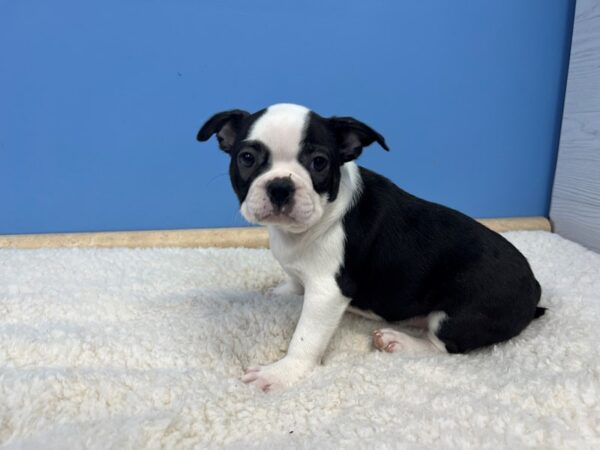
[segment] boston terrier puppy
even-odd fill
[[[265,391],[291,385],[320,363],[327,346],[345,310],[411,328],[411,334],[388,328],[377,329],[373,334],[374,347],[385,352],[408,352],[431,351],[462,353],[505,341],[517,335],[534,319],[545,312],[538,305],[541,289],[525,257],[502,236],[456,210],[418,198],[402,190],[389,180],[354,163],[364,148],[374,143],[388,150],[384,137],[369,126],[351,117],[324,117],[302,106],[291,104],[277,104],[252,114],[241,110],[220,112],[209,119],[198,132],[197,139],[204,142],[215,134],[222,150],[230,155],[229,175],[244,216],[249,222],[268,226],[271,251],[289,277],[273,293],[304,295],[302,312],[285,357],[269,365],[248,368],[240,379]]]

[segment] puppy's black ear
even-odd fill
[[[351,117],[331,117],[329,122],[336,136],[341,157],[343,162],[354,160],[361,154],[363,147],[367,147],[376,141],[384,150],[389,151],[383,136],[373,129],[365,124]]]
[[[243,119],[249,115],[248,112],[236,109],[218,113],[214,115],[202,126],[197,135],[197,140],[202,142],[208,140],[212,135],[216,133],[219,145],[222,150],[228,153],[231,151],[237,135],[240,129]]]

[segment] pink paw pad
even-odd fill
[[[387,352],[392,353],[397,350],[398,341],[394,339],[396,337],[394,333],[389,333],[388,330],[383,329],[381,330],[377,330],[373,332],[373,343],[375,347],[379,350]]]

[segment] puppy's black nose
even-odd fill
[[[291,201],[295,188],[293,183],[290,178],[278,178],[274,179],[267,184],[266,189],[270,200],[274,206],[280,209]]]

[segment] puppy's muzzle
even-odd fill
[[[293,198],[295,190],[295,187],[292,181],[287,177],[285,178],[276,178],[272,180],[267,184],[266,189],[269,198],[274,208],[278,211],[282,211],[284,207],[293,203]]]

